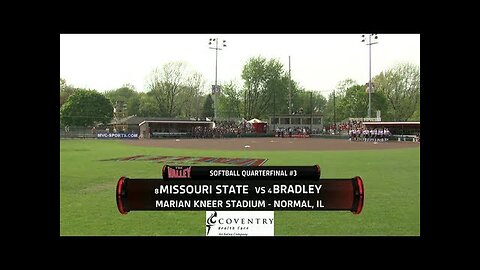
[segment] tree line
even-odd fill
[[[68,84],[64,79],[60,78],[60,119],[62,125],[72,125],[89,126],[99,123],[107,123],[113,118],[113,108],[117,101],[124,101],[128,115],[147,117],[186,118],[212,118],[214,114],[214,99],[218,118],[256,118],[268,120],[268,116],[283,114],[316,114],[323,115],[325,124],[342,121],[351,117],[366,117],[368,108],[368,86],[346,79],[338,83],[334,91],[326,98],[318,91],[303,88],[300,83],[291,79],[284,66],[276,59],[268,59],[260,56],[250,58],[244,65],[241,75],[242,83],[231,81],[222,84],[220,93],[213,96],[206,86],[205,80],[201,74],[188,68],[187,64],[182,62],[171,62],[153,70],[148,77],[145,91],[139,93],[132,84],[126,84],[119,88],[101,93],[95,90],[78,88]],[[397,65],[373,77],[372,81],[374,88],[371,97],[372,116],[380,109],[383,121],[420,121],[420,67],[406,63]]]

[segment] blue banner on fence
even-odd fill
[[[134,133],[97,133],[97,138],[100,139],[138,139],[138,134]]]

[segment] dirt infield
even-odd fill
[[[387,142],[380,142],[376,143],[372,142],[349,141],[344,139],[299,138],[240,138],[218,139],[151,139],[125,140],[124,142],[128,144],[140,146],[148,146],[170,148],[200,149],[215,150],[249,150],[254,151],[259,150],[272,150],[287,151],[291,150],[310,151],[335,150],[367,150],[384,149],[407,148],[419,147],[419,143],[391,141]]]

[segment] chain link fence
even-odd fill
[[[96,133],[98,132],[89,127],[65,126],[67,127],[61,128],[60,129],[60,138],[95,138],[97,137]]]

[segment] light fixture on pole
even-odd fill
[[[368,43],[365,44],[369,46],[369,75],[368,92],[369,96],[368,111],[368,116],[366,117],[370,118],[371,116],[371,94],[372,90],[371,73],[371,45],[376,44],[377,44],[376,40],[378,39],[378,34],[368,34]],[[360,42],[366,42],[366,36],[364,35],[362,35],[362,41]],[[374,42],[372,42],[372,41],[372,36],[374,40]]]
[[[212,91],[214,102],[214,119],[218,118],[217,117],[217,107],[216,105],[217,101],[216,96],[220,91],[220,89],[217,83],[217,77],[218,57],[218,50],[222,50],[222,47],[226,47],[226,40],[222,40],[222,43],[219,48],[219,39],[217,38],[210,38],[209,41],[209,46],[213,46],[213,43],[215,43],[215,47],[208,47],[211,49],[215,49],[216,51],[216,55],[215,74],[215,83],[212,87]]]

